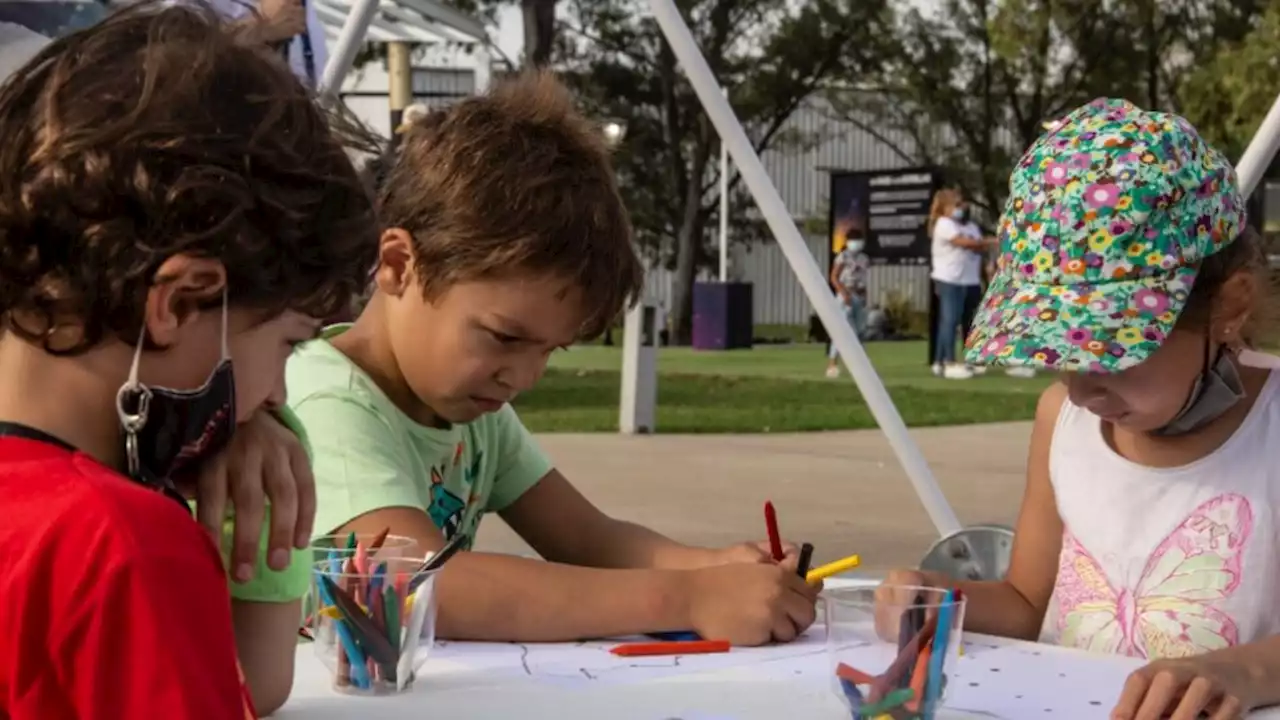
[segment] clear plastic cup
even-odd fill
[[[408,536],[387,535],[379,548],[371,553],[367,550],[377,536],[372,534],[355,534],[356,547],[350,547],[351,533],[329,535],[313,538],[309,546],[311,564],[325,562],[335,556],[344,559],[357,556],[359,547],[365,548],[365,553],[372,562],[404,557],[420,557],[424,554],[416,540]],[[314,632],[315,593],[310,591],[304,599],[302,620],[303,636],[309,638]]]
[[[321,536],[313,538],[309,546],[313,557],[312,562],[327,561],[332,551],[336,551],[340,556],[356,555],[357,549],[349,546],[351,533]],[[387,535],[379,549],[370,554],[372,558],[382,560],[398,557],[417,557],[423,554],[417,541],[411,537],[395,535]],[[356,534],[355,539],[358,546],[368,548],[377,537],[371,534]]]
[[[965,602],[944,589],[903,586],[881,586],[826,590],[823,597],[832,688],[854,718],[932,719],[945,702],[948,678],[954,673],[962,638]]]
[[[436,618],[435,572],[427,573],[421,570],[426,557],[401,557],[385,559],[362,568],[336,557],[314,565],[312,594],[318,601],[312,629],[314,651],[332,675],[334,686],[339,692],[362,695],[386,695],[407,691],[429,656],[434,643]]]

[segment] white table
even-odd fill
[[[311,644],[301,644],[298,651],[296,677],[291,700],[274,718],[324,720],[359,717],[371,720],[520,718],[524,720],[608,719],[613,720],[841,720],[850,717],[831,690],[827,657],[821,652],[787,662],[785,671],[769,664],[733,667],[685,675],[670,674],[637,682],[564,684],[537,680],[504,672],[435,672],[430,659],[411,692],[398,696],[367,698],[345,696],[332,691],[330,675],[315,656]],[[989,692],[977,680],[995,685],[1030,672],[1049,682],[1066,683],[1057,677],[1055,661],[1096,678],[1093,685],[1110,685],[1087,715],[1105,720],[1116,690],[1128,672],[1142,663],[1130,658],[1087,655],[1075,650],[968,634],[965,641],[977,643],[969,653],[971,671],[959,678],[962,687],[950,693],[949,703],[964,706],[964,693]],[[1008,720],[1024,720],[1028,715],[1020,704],[1017,711],[992,715],[949,710],[937,720],[1002,717]],[[998,668],[982,666],[984,651],[1012,662],[997,676]],[[1089,720],[1078,709],[1053,715],[1061,720]],[[1258,720],[1280,720],[1280,710],[1252,715]],[[828,587],[849,586],[868,582],[829,580]]]

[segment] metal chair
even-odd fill
[[[1003,579],[1008,569],[1014,532],[1007,526],[988,524],[967,527],[945,537],[934,543],[920,563],[920,570],[939,572],[956,579],[978,581]]]

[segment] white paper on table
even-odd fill
[[[825,658],[825,631],[818,625],[790,643],[753,648],[735,647],[725,653],[718,653],[640,657],[618,657],[609,652],[612,647],[629,642],[653,642],[648,638],[629,638],[571,643],[482,643],[439,641],[429,662],[432,674],[474,673],[505,674],[553,683],[581,684],[644,682],[674,675],[685,676],[744,666],[762,666],[775,663],[785,664],[816,656]]]
[[[1000,644],[965,641],[963,654],[957,661],[953,677],[948,684],[946,707],[982,717],[1021,720],[1025,718],[1061,718],[1069,720],[1107,720],[1129,674],[1143,664],[1141,660],[1128,657],[1091,654],[1063,648],[1048,648],[1026,643]]]

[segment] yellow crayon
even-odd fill
[[[854,569],[860,565],[860,557],[856,554],[845,558],[816,568],[808,572],[805,579],[809,583],[815,583],[824,580],[829,577]]]

